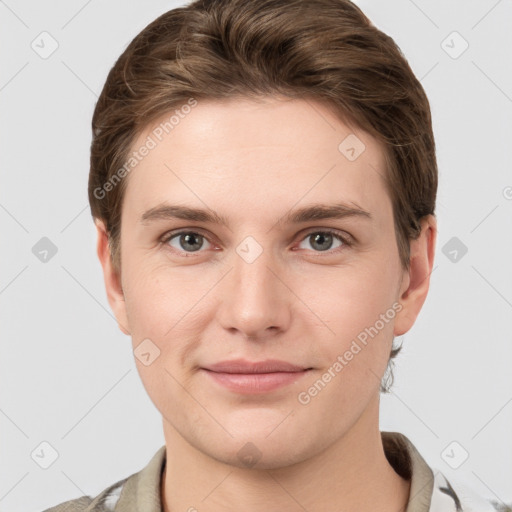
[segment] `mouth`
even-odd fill
[[[274,360],[268,360],[256,362],[251,362],[244,360],[239,359],[230,361],[224,361],[201,368],[201,371],[210,379],[216,383],[234,392],[242,394],[254,394],[270,392],[295,382],[310,372],[313,368],[292,364],[284,361]]]

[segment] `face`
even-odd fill
[[[157,143],[129,174],[122,212],[121,245],[121,276],[117,292],[113,276],[108,277],[108,258],[103,259],[109,299],[118,320],[133,341],[137,367],[146,390],[163,417],[166,440],[178,433],[189,445],[215,459],[240,467],[247,463],[247,455],[261,467],[272,468],[303,461],[325,450],[356,426],[361,417],[369,413],[376,422],[380,380],[386,368],[393,336],[402,334],[411,326],[425,296],[410,287],[416,278],[401,268],[394,227],[392,205],[382,177],[385,171],[382,147],[368,133],[351,129],[318,102],[269,98],[259,103],[249,100],[201,101],[159,142],[154,133],[167,114],[140,134],[133,149],[141,147],[150,135]],[[295,367],[265,365],[250,369],[231,362],[247,363],[279,361]]]

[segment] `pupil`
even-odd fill
[[[327,240],[332,242],[332,235],[328,234],[318,234],[314,235],[314,244],[316,244],[318,240],[319,238],[320,240],[320,242]],[[323,251],[329,249],[331,244],[328,244],[328,247],[322,246],[319,247],[319,250]]]
[[[191,239],[193,240],[199,238],[192,234],[189,233],[189,234],[182,235],[182,241],[185,241],[188,245]],[[195,243],[197,244],[192,243],[192,245],[196,245],[196,248],[192,247],[192,251],[194,251],[198,250],[201,246],[201,244]]]

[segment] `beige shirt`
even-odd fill
[[[474,494],[467,488],[459,485],[453,486],[440,471],[433,471],[428,465],[407,437],[397,432],[381,432],[384,449],[387,459],[399,475],[411,482],[409,501],[406,512],[496,512],[496,510],[506,510]],[[51,512],[162,512],[162,507],[160,491],[163,472],[166,460],[166,448],[164,444],[156,453],[142,470],[110,486],[93,499],[86,496],[65,502],[44,511]]]

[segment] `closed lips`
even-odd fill
[[[284,372],[300,372],[311,369],[310,367],[300,366],[283,361],[275,360],[268,360],[256,362],[252,362],[244,360],[233,360],[229,361],[224,361],[203,367],[203,369],[218,373],[243,374],[258,374]]]

